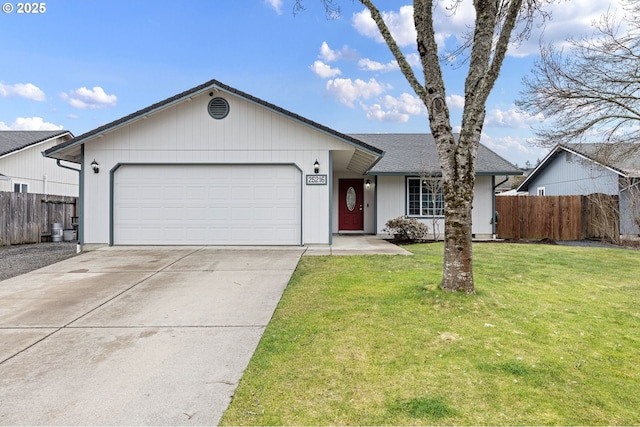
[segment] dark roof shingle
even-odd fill
[[[373,175],[386,174],[419,175],[423,174],[432,175],[439,175],[441,172],[434,137],[430,134],[351,134],[349,135],[364,142],[382,149],[385,153],[384,157],[368,172]],[[521,175],[522,171],[484,145],[480,144],[476,164],[476,175]]]
[[[58,130],[54,131],[0,131],[0,156],[3,156],[49,139],[65,134],[70,132],[64,130]]]

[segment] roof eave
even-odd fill
[[[424,172],[426,171],[371,171],[371,169],[368,173],[369,175],[380,176],[430,176],[434,177],[442,175],[440,171]],[[482,172],[476,172],[475,176],[510,176],[521,175],[524,173],[521,171],[484,171]]]
[[[479,171],[481,172],[476,172],[476,176],[514,176],[523,175],[523,171]]]
[[[528,191],[528,186],[531,181],[545,168],[552,157],[556,156],[558,152],[562,147],[558,145],[552,149],[545,157],[534,169],[523,181],[516,189],[516,191]]]

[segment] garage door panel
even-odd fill
[[[117,170],[114,177],[114,211],[113,226],[115,244],[277,244],[296,245],[301,243],[301,172],[293,166],[275,165],[250,165],[245,166],[217,165],[124,165]]]

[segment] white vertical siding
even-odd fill
[[[384,234],[385,223],[389,220],[406,214],[406,177],[402,176],[378,176],[377,181],[377,221],[375,230],[376,234]]]
[[[385,223],[389,220],[406,214],[406,176],[378,176],[377,207],[378,211],[376,229],[376,233],[384,235]],[[490,237],[492,233],[492,226],[490,222],[492,217],[492,202],[493,192],[491,176],[476,177],[476,186],[474,192],[474,203],[472,213],[472,233],[479,237]],[[435,229],[437,235],[442,238],[444,231],[444,219],[440,218],[436,220]],[[419,220],[429,226],[429,234],[433,233],[434,223],[429,217]]]
[[[0,180],[0,191],[13,191],[13,183],[28,183],[28,192],[33,193],[78,197],[79,173],[59,167],[54,159],[45,157],[40,153],[64,141],[60,137],[52,140],[6,155],[0,159],[0,173],[11,178],[10,180]],[[77,168],[77,165],[65,163],[64,164]]]
[[[472,233],[478,238],[491,238],[493,234],[493,230],[492,219],[494,214],[493,207],[493,189],[491,176],[477,176],[475,181],[474,198],[472,213]]]

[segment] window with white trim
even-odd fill
[[[545,187],[538,187],[537,190],[537,195],[540,196],[545,196]]]
[[[28,184],[24,183],[22,183],[14,182],[14,192],[20,193],[27,193],[28,191]]]
[[[440,179],[424,178],[415,178],[407,178],[407,211],[409,216],[433,217],[444,216],[444,198]]]

